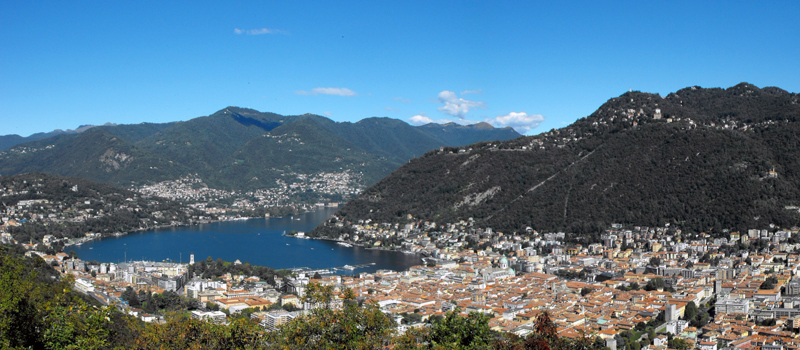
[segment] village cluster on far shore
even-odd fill
[[[86,223],[112,216],[119,211],[148,212],[153,217],[143,217],[132,227],[114,232],[81,232],[79,236],[70,236],[57,233],[53,235],[42,235],[33,239],[25,239],[23,243],[35,246],[39,244],[65,246],[84,243],[88,241],[106,236],[118,236],[137,231],[174,226],[202,224],[219,221],[242,220],[252,218],[271,217],[272,212],[281,215],[313,211],[325,207],[337,207],[338,203],[363,191],[360,175],[349,170],[337,173],[322,172],[311,174],[289,173],[277,180],[275,187],[250,191],[233,191],[210,188],[200,178],[193,176],[147,185],[135,186],[130,189],[136,194],[125,199],[124,205],[112,205],[102,197],[77,197],[70,201],[53,201],[46,199],[27,199],[10,202],[0,214],[0,243],[18,243],[11,233],[13,228],[28,225],[66,225]],[[154,210],[145,204],[144,198],[157,202],[162,198],[176,201],[184,205],[181,209],[182,218],[166,212]],[[29,191],[10,186],[0,189],[0,199],[13,198],[30,195]],[[320,201],[313,201],[298,195],[312,193]],[[78,193],[78,185],[73,185],[71,191]],[[335,197],[336,201],[324,200]]]
[[[309,282],[333,286],[335,294],[340,295],[349,287],[360,301],[378,303],[382,310],[396,320],[398,331],[426,326],[426,321],[453,309],[488,314],[492,329],[524,336],[533,332],[533,321],[546,310],[557,326],[559,334],[566,337],[599,336],[612,350],[622,346],[621,342],[635,332],[637,340],[656,350],[668,348],[670,339],[682,339],[687,345],[706,350],[759,347],[774,350],[800,346],[797,329],[800,325],[800,278],[796,278],[800,264],[798,228],[728,232],[721,238],[702,233],[687,233],[673,227],[625,227],[615,224],[601,235],[601,242],[585,245],[570,242],[570,234],[528,232],[524,235],[495,232],[487,228],[477,229],[466,220],[457,223],[439,224],[427,222],[397,226],[362,222],[356,225],[359,238],[349,237],[354,244],[369,236],[373,245],[385,235],[400,236],[402,249],[426,255],[425,263],[403,271],[381,270],[349,276],[314,274],[299,270],[286,279],[263,280],[255,276],[228,274],[208,279],[189,275],[190,265],[162,262],[88,263],[61,253],[49,255],[31,250],[64,274],[73,275],[76,289],[149,322],[162,322],[163,316],[132,307],[122,296],[127,288],[155,293],[171,291],[196,299],[201,307],[191,312],[192,316],[225,323],[234,314],[246,312],[267,329],[275,328],[317,306],[301,302]],[[337,296],[331,306],[340,307],[343,300]]]

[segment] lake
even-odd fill
[[[353,272],[373,272],[378,269],[405,270],[412,266],[422,264],[421,255],[342,246],[333,241],[306,239],[283,236],[284,232],[297,231],[308,232],[333,214],[337,208],[322,208],[317,211],[284,218],[256,219],[223,222],[192,226],[157,229],[86,242],[80,246],[68,246],[65,251],[75,251],[81,259],[89,261],[110,262],[122,262],[127,260],[136,260],[188,262],[191,253],[197,262],[210,256],[214,259],[221,258],[226,261],[238,260],[255,265],[267,266],[278,269],[305,267],[316,269],[361,265],[375,263],[368,267],[357,269]],[[351,271],[339,271],[340,275]]]

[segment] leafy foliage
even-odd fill
[[[481,349],[489,346],[492,339],[492,332],[488,326],[488,321],[490,317],[488,315],[472,312],[465,317],[459,315],[459,309],[445,313],[444,318],[433,324],[430,331],[429,341],[434,348],[455,349]]]
[[[334,310],[326,308],[313,309],[308,316],[295,319],[277,331],[270,334],[270,341],[275,347],[285,349],[303,348],[324,349],[371,349],[378,348],[385,342],[391,339],[394,329],[394,322],[387,316],[373,303],[362,308],[352,304],[346,304],[342,310]]]
[[[778,281],[776,276],[770,276],[765,279],[765,280],[759,287],[759,289],[774,289]]]
[[[71,278],[56,282],[57,273],[40,258],[24,258],[14,247],[0,246],[0,305],[0,347],[12,349],[34,348],[81,349],[104,349],[116,341],[121,341],[129,332],[120,332],[112,323],[116,321],[126,322],[126,320],[110,308],[93,306],[70,290]]]
[[[273,281],[276,277],[281,278],[289,275],[291,271],[285,270],[276,270],[272,268],[264,266],[256,266],[252,265],[248,262],[241,264],[235,264],[224,261],[220,258],[214,259],[210,256],[205,259],[197,261],[194,265],[189,265],[189,275],[197,275],[207,279],[222,276],[228,273],[235,275],[256,276],[265,281]]]

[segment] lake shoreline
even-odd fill
[[[243,221],[255,219],[260,219],[255,217],[235,217],[231,219],[227,219],[211,220],[198,223],[183,224],[171,225],[173,224],[164,225],[160,225],[144,228],[139,228],[122,232],[117,232],[104,235],[100,234],[90,237],[82,237],[75,240],[79,242],[69,242],[64,245],[62,251],[66,253],[65,249],[70,246],[79,246],[85,243],[97,240],[100,240],[108,238],[116,238],[137,233],[147,233],[144,231],[157,230],[169,228],[192,227],[209,224],[232,221]]]
[[[367,265],[375,261],[376,265],[357,272],[372,272],[382,269],[402,271],[421,264],[420,255],[400,250],[354,244],[350,247],[339,245],[338,241],[330,239],[298,239],[283,232],[309,232],[335,212],[335,207],[289,217],[254,218],[235,220],[227,220],[189,225],[160,225],[164,227],[130,231],[124,234],[97,237],[80,245],[72,245],[64,251],[74,250],[81,259],[108,262],[126,261],[130,259],[154,261],[187,261],[192,254],[198,261],[209,256],[227,261],[237,261],[280,269],[289,269],[297,267],[308,267],[312,269]],[[155,233],[144,235],[133,235],[129,233]]]

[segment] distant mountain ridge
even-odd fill
[[[656,94],[629,92],[608,101],[590,115],[566,127],[541,134],[500,142],[484,142],[467,146],[433,151],[409,162],[343,206],[331,221],[315,229],[312,235],[338,237],[350,225],[361,220],[376,222],[401,223],[420,220],[441,223],[472,219],[476,227],[490,227],[502,232],[523,232],[527,229],[597,234],[614,223],[649,226],[673,224],[687,230],[720,234],[726,229],[743,230],[750,228],[791,227],[800,223],[800,95],[769,87],[762,89],[744,82],[727,89],[690,87],[662,97]]]
[[[80,133],[95,127],[98,125],[82,125],[74,129],[69,129],[65,130],[59,129],[49,132],[43,132],[35,133],[26,137],[14,134],[6,135],[0,135],[0,151],[6,150],[16,145],[47,138],[63,134],[69,134]],[[116,124],[108,122],[100,126],[115,126]]]
[[[311,114],[288,116],[236,107],[228,107],[210,115],[181,122],[158,124],[105,125],[83,128],[76,131],[34,135],[0,153],[0,176],[38,171],[65,176],[75,176],[121,186],[174,179],[188,175],[198,175],[211,187],[231,189],[250,189],[276,186],[275,180],[288,174],[301,173],[353,171],[362,174],[364,185],[372,184],[410,159],[433,149],[490,140],[507,140],[521,136],[514,129],[480,126],[440,125],[432,124],[416,127],[396,119],[384,118],[368,118],[355,123],[333,121],[327,118]],[[15,135],[2,136],[9,143],[20,141]]]

